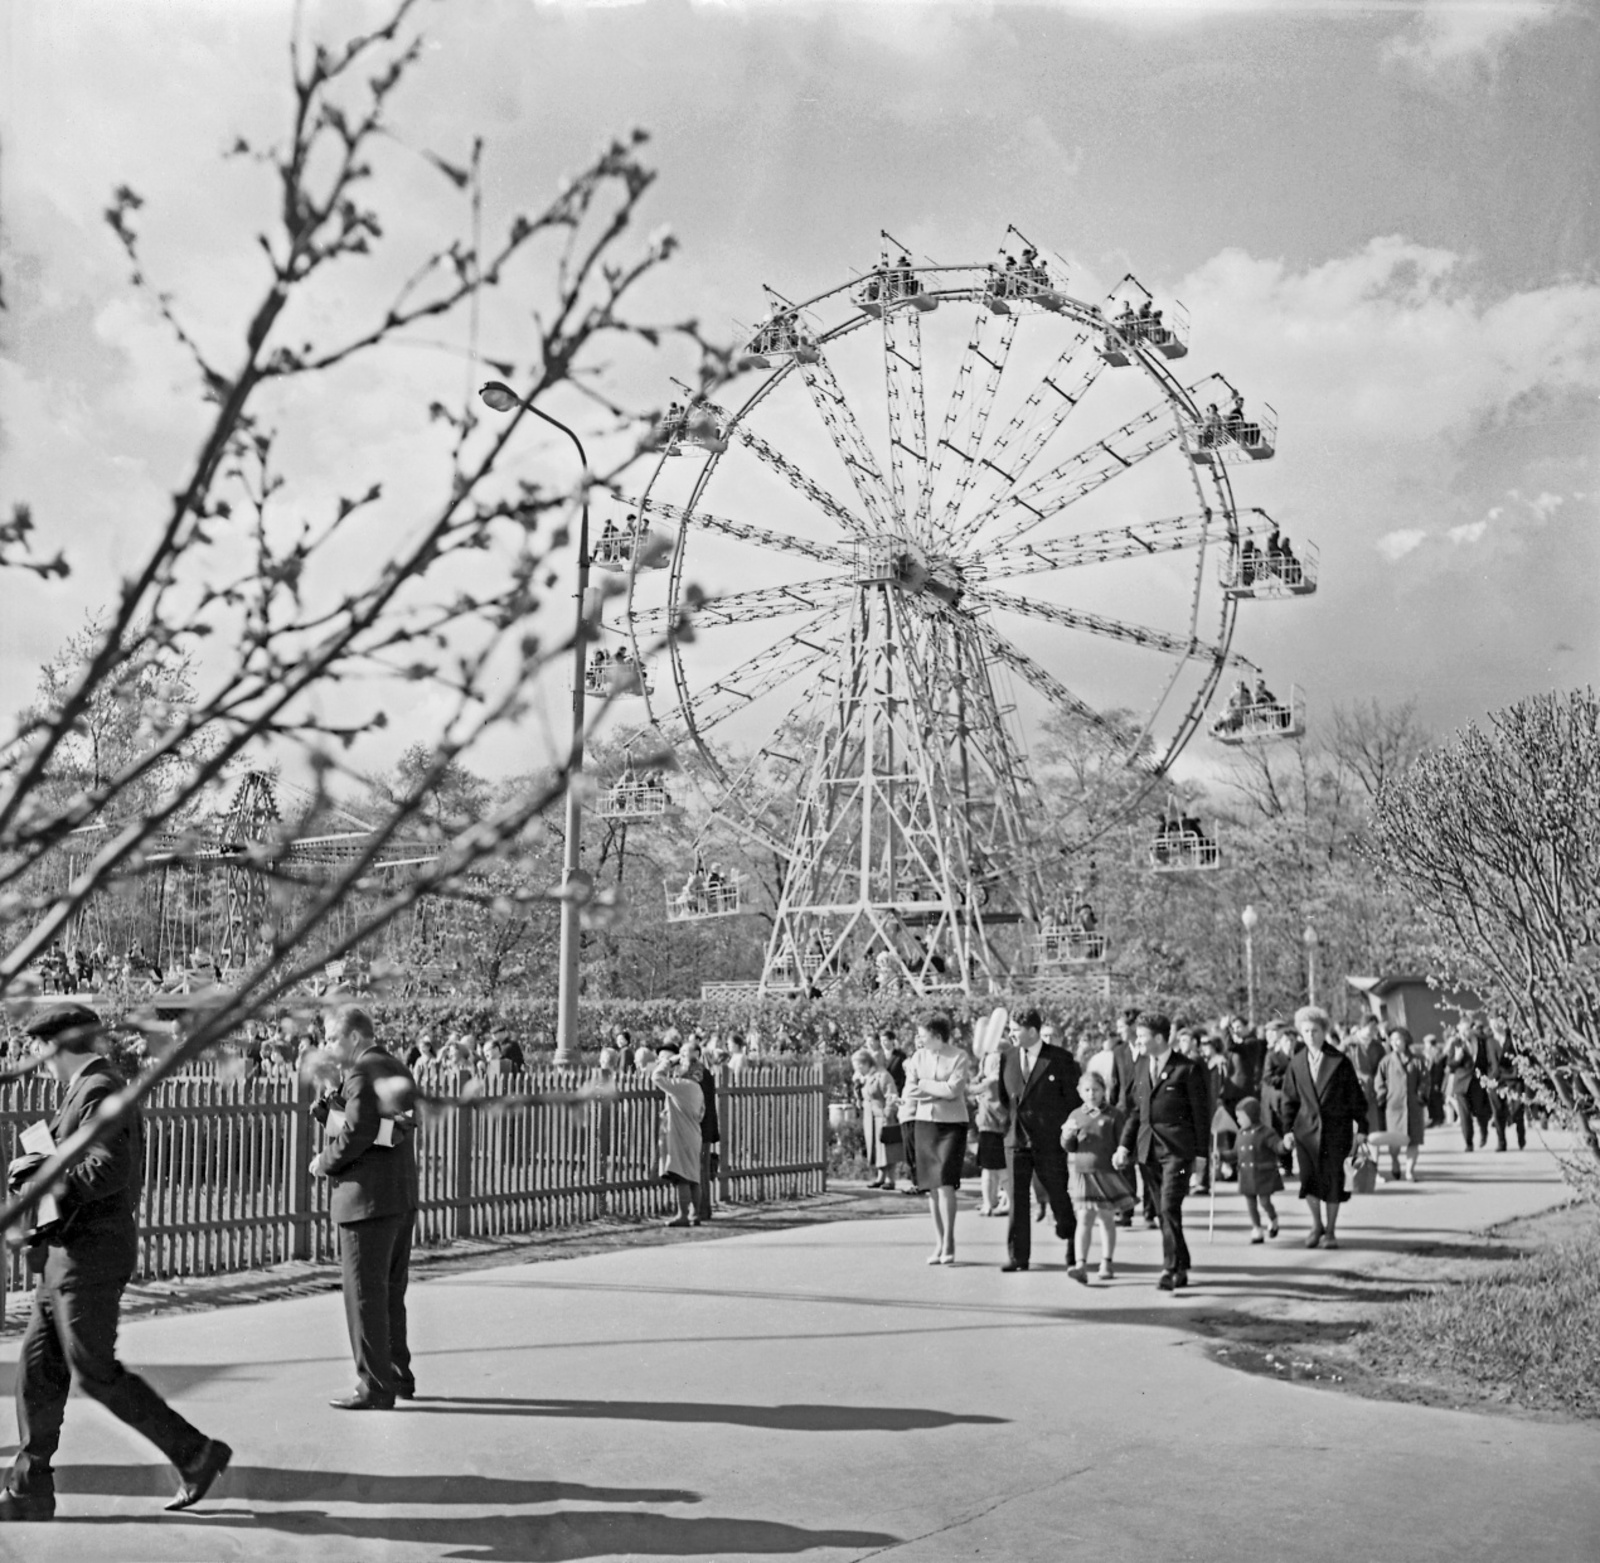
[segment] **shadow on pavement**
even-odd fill
[[[896,1432],[941,1428],[962,1424],[1003,1425],[1009,1419],[986,1415],[964,1415],[926,1409],[810,1404],[764,1406],[710,1403],[556,1399],[541,1397],[421,1396],[404,1410],[407,1416],[422,1411],[678,1423],[722,1424],[790,1431],[827,1432],[878,1431]]]
[[[594,1557],[730,1557],[793,1554],[819,1549],[858,1550],[896,1546],[903,1538],[875,1531],[815,1530],[773,1521],[716,1516],[689,1518],[658,1514],[612,1513],[576,1510],[534,1515],[419,1517],[337,1516],[310,1510],[208,1512],[201,1508],[190,1513],[211,1528],[235,1524],[297,1536],[341,1537],[351,1542],[393,1542],[425,1547],[431,1557],[471,1559],[475,1563],[557,1563]],[[166,1516],[103,1516],[76,1522],[88,1526],[174,1523]],[[338,1557],[323,1547],[316,1556]]]
[[[399,1475],[234,1465],[218,1480],[212,1496],[266,1503],[316,1502],[441,1505],[529,1505],[562,1502],[623,1503],[695,1503],[700,1494],[679,1489],[598,1487],[573,1482],[501,1479],[469,1473],[457,1475]],[[161,1465],[68,1465],[55,1467],[56,1490],[60,1494],[169,1498],[176,1487],[171,1466]]]

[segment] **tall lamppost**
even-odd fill
[[[1259,920],[1259,916],[1252,904],[1247,904],[1240,915],[1245,935],[1246,972],[1247,976],[1247,1018],[1249,1026],[1253,1032],[1256,1022],[1256,1004],[1255,977],[1253,961],[1253,932]]]
[[[592,886],[581,868],[582,805],[580,785],[585,749],[585,710],[586,610],[590,565],[589,543],[588,464],[583,444],[575,432],[500,381],[489,381],[480,388],[480,398],[493,410],[504,413],[521,408],[566,434],[577,450],[583,470],[583,493],[578,545],[577,613],[573,652],[572,722],[565,797],[565,848],[560,900],[557,1033],[554,1063],[561,1068],[579,1064],[578,1011],[579,962],[581,941],[580,908]]]
[[[1308,923],[1304,929],[1302,937],[1307,957],[1307,982],[1308,1004],[1316,1005],[1316,957],[1319,938],[1316,929]]]

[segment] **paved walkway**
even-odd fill
[[[1600,1557],[1600,1429],[1393,1405],[1242,1374],[1208,1359],[1184,1321],[1250,1294],[1331,1298],[1377,1249],[1452,1238],[1555,1202],[1561,1191],[1547,1153],[1465,1156],[1440,1134],[1422,1161],[1430,1182],[1387,1187],[1352,1206],[1341,1252],[1246,1245],[1239,1197],[1222,1195],[1215,1241],[1205,1241],[1203,1201],[1190,1201],[1198,1269],[1188,1294],[1158,1294],[1156,1233],[1125,1232],[1117,1283],[1081,1288],[1066,1278],[1053,1240],[1028,1275],[1000,1275],[1002,1226],[963,1201],[956,1268],[926,1268],[927,1217],[857,1221],[483,1271],[416,1285],[411,1308],[422,1399],[391,1414],[340,1415],[324,1403],[351,1385],[339,1298],[327,1295],[130,1323],[122,1350],[198,1423],[236,1445],[238,1463],[197,1512],[162,1514],[171,1473],[101,1408],[75,1396],[60,1459],[61,1519],[0,1535],[0,1556],[35,1563],[286,1558],[320,1560],[679,1558],[1116,1559],[1251,1559],[1581,1563]],[[0,1342],[0,1389],[11,1387],[16,1334]],[[1298,1204],[1286,1237],[1305,1229]]]

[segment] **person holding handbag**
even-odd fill
[[[899,1093],[892,1075],[871,1046],[865,1045],[852,1054],[853,1073],[860,1092],[865,1159],[874,1172],[866,1185],[870,1188],[895,1187],[895,1167],[900,1160]]]

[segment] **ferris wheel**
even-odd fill
[[[626,686],[670,744],[699,751],[718,818],[773,850],[784,867],[761,984],[765,991],[893,982],[917,991],[980,990],[1048,962],[1051,909],[1071,877],[1057,854],[1041,857],[1042,810],[1026,736],[1051,717],[1133,773],[1124,808],[1155,786],[1202,722],[1224,675],[1257,672],[1230,648],[1241,591],[1237,558],[1252,525],[1235,508],[1230,470],[1274,454],[1277,419],[1215,375],[1185,385],[1176,368],[1189,352],[1183,306],[1154,299],[1130,275],[1099,303],[1074,297],[1062,266],[1010,229],[993,263],[919,263],[887,234],[875,269],[798,303],[769,290],[766,317],[749,331],[744,364],[761,376],[742,404],[724,406],[685,394],[657,430],[659,456],[643,489],[622,499],[595,558],[627,573],[624,608],[609,621],[610,652],[652,673]]]

